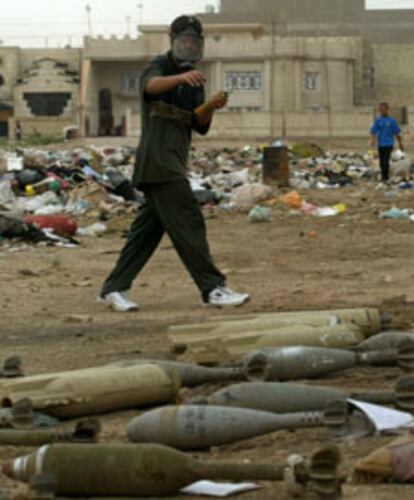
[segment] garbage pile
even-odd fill
[[[81,149],[51,151],[26,149],[4,154],[0,159],[0,239],[16,239],[34,242],[45,241],[51,243],[74,242],[73,237],[103,234],[106,228],[103,222],[108,220],[112,217],[136,210],[140,199],[139,193],[133,188],[130,181],[133,168],[134,152],[133,148],[106,148],[89,147]],[[79,217],[100,222],[87,228],[80,228],[78,223]]]
[[[378,160],[375,152],[370,151],[366,153],[339,151],[324,151],[316,145],[310,144],[294,144],[289,150],[289,160],[291,171],[290,186],[295,189],[331,189],[351,185],[361,180],[378,180],[379,172]],[[262,177],[263,153],[264,144],[260,147],[246,146],[242,148],[206,149],[199,148],[192,151],[191,170],[196,178],[207,188],[213,189],[221,194],[230,193],[233,189],[246,184],[261,183]],[[406,182],[405,189],[409,187],[408,181],[414,174],[414,166],[409,158],[396,153],[391,163],[391,167],[394,183]]]
[[[16,446],[47,445],[29,455],[3,464],[3,473],[10,478],[28,484],[27,496],[58,497],[149,497],[185,494],[229,495],[260,488],[254,481],[283,481],[287,490],[305,498],[340,498],[344,474],[339,468],[340,454],[337,445],[328,445],[316,450],[308,461],[298,454],[288,457],[285,463],[222,462],[196,458],[184,453],[226,445],[284,430],[319,428],[325,432],[325,441],[355,439],[397,431],[406,432],[414,427],[414,377],[408,374],[414,367],[414,333],[386,331],[388,319],[375,309],[260,314],[220,317],[201,324],[171,327],[170,338],[176,360],[133,359],[93,368],[24,377],[19,357],[5,360],[0,381],[0,428],[0,443]],[[412,482],[413,438],[408,435],[359,461],[352,472],[355,482]],[[295,380],[320,379],[337,371],[354,369],[358,366],[395,366],[403,376],[383,392],[344,391],[333,387],[290,382]],[[96,415],[127,410],[140,410],[125,427],[125,434],[130,443],[100,443],[100,425]],[[221,389],[201,396],[192,390],[213,382],[227,384]],[[226,480],[236,484],[215,483]],[[85,419],[72,424],[71,419]]]
[[[76,244],[76,237],[99,236],[106,232],[105,222],[112,218],[136,212],[144,197],[131,184],[135,154],[135,149],[126,147],[115,148],[89,146],[84,148],[55,150],[22,149],[5,153],[0,151],[0,238],[9,240],[14,238],[34,242],[45,242],[49,244]],[[379,172],[378,161],[373,153],[337,152],[326,152],[314,144],[295,144],[287,151],[290,168],[290,193],[280,191],[277,187],[263,184],[264,145],[238,148],[199,148],[191,150],[189,165],[189,179],[196,198],[202,206],[216,206],[225,211],[240,211],[249,213],[249,223],[270,222],[272,218],[271,208],[276,205],[319,217],[328,217],[338,215],[346,211],[345,205],[319,206],[307,202],[302,191],[314,189],[333,189],[376,180]],[[414,185],[410,180],[414,170],[409,158],[397,155],[392,163],[394,189],[412,189]],[[399,218],[408,218],[414,214],[400,214]],[[379,186],[388,190],[390,186]]]

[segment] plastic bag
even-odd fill
[[[272,218],[272,214],[271,210],[267,207],[255,206],[250,212],[248,218],[248,222],[251,223],[256,223],[271,222]]]

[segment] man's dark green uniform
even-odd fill
[[[165,55],[157,57],[144,72],[141,79],[142,111],[142,135],[137,154],[133,183],[144,192],[146,200],[131,228],[128,241],[122,252],[115,268],[104,284],[102,296],[114,292],[123,292],[130,289],[135,278],[145,265],[159,244],[165,232],[169,235],[181,259],[203,295],[204,300],[208,299],[209,293],[217,287],[225,286],[225,277],[214,265],[207,242],[205,221],[187,178],[187,163],[193,129],[200,134],[207,134],[210,125],[200,126],[194,111],[204,100],[204,88],[181,85],[163,94],[149,95],[145,93],[148,82],[155,76],[172,76],[189,70],[177,66],[170,52]]]

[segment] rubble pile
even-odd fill
[[[80,149],[51,151],[26,149],[4,154],[0,160],[0,239],[19,239],[33,242],[44,241],[51,243],[73,243],[73,237],[101,234],[105,231],[105,226],[101,223],[113,217],[134,212],[138,206],[140,195],[132,186],[130,180],[132,175],[134,155],[135,151],[131,148],[104,148],[89,147]],[[79,219],[92,222],[101,221],[99,228],[95,223],[92,227],[82,228],[78,223]]]

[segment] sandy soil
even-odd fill
[[[363,182],[353,188],[330,191],[310,191],[305,195],[308,201],[323,205],[346,203],[349,211],[335,218],[323,219],[289,213],[287,209],[275,209],[271,224],[248,225],[245,214],[206,213],[212,250],[218,264],[226,272],[233,287],[251,292],[253,301],[239,313],[338,308],[342,307],[375,306],[394,314],[394,324],[408,328],[414,326],[413,250],[414,244],[414,225],[410,221],[380,221],[377,214],[395,204],[401,207],[414,207],[414,193],[402,191],[396,199],[374,191],[374,185]],[[140,302],[143,311],[125,316],[106,311],[95,301],[101,283],[111,268],[122,245],[122,231],[128,227],[128,220],[119,219],[110,221],[110,230],[102,239],[84,239],[77,249],[25,248],[13,253],[0,248],[0,333],[1,357],[18,354],[24,359],[26,374],[31,374],[86,367],[136,357],[170,357],[166,329],[169,325],[199,321],[224,312],[203,308],[197,292],[178,259],[169,240],[165,239],[155,256],[134,287],[132,297]],[[292,432],[280,432],[235,445],[212,450],[210,457],[279,461],[294,453],[308,454],[330,440],[326,430]],[[352,370],[324,379],[319,383],[354,390],[391,388],[400,374],[398,369],[373,368]],[[356,486],[348,484],[344,487],[345,497],[364,500],[413,499],[412,486]],[[344,456],[343,470],[351,472],[354,461],[386,442],[385,438],[371,438],[338,444]],[[104,440],[125,439],[125,424],[135,411],[103,417]],[[242,497],[250,500],[284,498],[283,488],[267,484],[263,490]],[[4,447],[0,451],[0,460],[18,456],[28,450]],[[86,316],[87,322],[69,322],[68,317],[73,314]],[[205,387],[202,392],[211,392],[218,387]],[[0,477],[0,485],[11,484]],[[317,237],[310,237],[310,231],[316,231]]]

